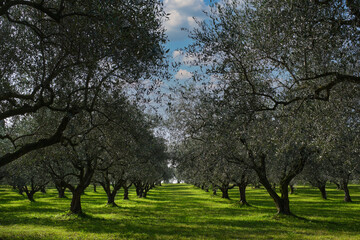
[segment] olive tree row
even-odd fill
[[[266,189],[274,201],[279,213],[291,214],[288,195],[288,184],[294,180],[311,161],[323,165],[326,159],[340,176],[349,176],[349,170],[342,171],[338,168],[350,165],[352,173],[357,168],[356,164],[342,164],[342,161],[356,160],[357,146],[350,144],[357,141],[356,135],[350,135],[347,141],[344,133],[359,132],[358,92],[359,88],[359,18],[360,8],[355,1],[251,1],[225,0],[211,6],[207,20],[198,21],[198,28],[189,33],[194,42],[185,49],[188,55],[197,59],[193,62],[204,70],[203,74],[196,74],[194,86],[187,86],[181,95],[186,103],[179,103],[180,109],[174,111],[178,114],[187,113],[180,125],[185,139],[216,139],[212,147],[223,150],[223,157],[232,162],[244,165],[255,171],[260,182]],[[272,187],[271,182],[276,182],[280,187],[281,196]],[[338,148],[344,141],[349,143],[343,150]],[[341,152],[346,153],[346,160],[338,156]],[[338,119],[331,116],[332,111],[336,112]],[[325,104],[312,101],[321,99]],[[349,181],[342,179],[343,185]],[[192,94],[186,93],[190,89]]]
[[[99,184],[103,187],[108,198],[108,204],[115,205],[115,198],[119,189],[123,187],[125,191],[125,198],[127,198],[129,187],[139,181],[146,182],[143,190],[145,195],[156,182],[170,178],[168,174],[166,147],[162,139],[154,136],[152,129],[155,125],[150,116],[145,115],[135,104],[131,103],[124,97],[117,96],[112,102],[105,101],[101,111],[96,114],[85,112],[78,115],[67,130],[66,134],[74,136],[70,140],[62,144],[55,144],[43,149],[37,150],[31,162],[27,157],[33,154],[28,155],[6,166],[11,176],[19,177],[24,180],[18,185],[26,188],[29,184],[33,186],[33,178],[40,178],[39,182],[44,185],[52,180],[59,192],[59,197],[63,197],[65,189],[69,189],[72,193],[72,199],[69,213],[82,214],[81,199],[82,195],[91,182]],[[52,128],[51,111],[47,119],[36,119],[44,124],[44,128]],[[23,168],[32,164],[38,167],[26,169]],[[19,165],[23,166],[16,171],[10,170]],[[35,192],[38,188],[32,187]],[[36,169],[43,172],[38,173]],[[107,116],[111,114],[111,119]]]

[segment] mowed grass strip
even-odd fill
[[[31,203],[24,197],[4,186],[0,187],[0,239],[360,239],[360,186],[351,185],[350,189],[354,202],[350,203],[343,202],[343,193],[332,186],[328,189],[329,200],[322,200],[318,190],[307,186],[298,186],[291,198],[291,205],[293,213],[305,219],[293,217],[280,217],[275,215],[276,210],[272,201],[265,190],[248,188],[247,197],[250,207],[241,207],[238,203],[239,195],[237,189],[232,189],[230,193],[231,200],[222,199],[193,186],[184,184],[168,184],[150,191],[147,199],[140,199],[135,196],[132,188],[130,194],[130,200],[122,200],[122,191],[118,196],[116,201],[119,207],[106,207],[106,194],[99,188],[95,194],[90,187],[82,198],[82,206],[86,217],[66,216],[71,198],[71,193],[67,192],[68,199],[58,199],[56,189],[49,189],[46,194],[38,193],[35,196],[36,203]]]

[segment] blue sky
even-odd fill
[[[197,26],[193,18],[194,17],[198,19],[204,19],[206,15],[202,12],[208,9],[208,7],[210,0],[163,0],[164,6],[165,11],[169,14],[169,20],[165,24],[166,32],[168,36],[169,40],[167,47],[171,50],[169,52],[175,61],[191,61],[191,59],[185,57],[181,52],[177,50],[186,46],[190,43],[190,39],[187,37],[188,33],[184,31],[181,31],[181,28],[191,29]],[[177,72],[174,72],[174,78],[181,80],[191,78],[191,68],[189,64],[185,64],[179,68]]]
[[[192,60],[185,56],[178,50],[187,46],[191,41],[188,37],[188,33],[181,30],[183,28],[192,29],[197,26],[193,18],[201,19],[205,19],[204,9],[206,11],[209,7],[210,0],[163,0],[164,5],[164,9],[169,15],[169,19],[164,24],[169,41],[166,46],[167,49],[170,49],[169,54],[173,61],[180,62],[184,61],[185,62],[191,61]],[[173,76],[172,80],[163,83],[160,91],[163,93],[170,93],[169,87],[179,84],[179,81],[185,81],[193,76],[191,72],[196,69],[187,63],[184,63],[178,69],[174,70],[170,70]],[[166,108],[168,99],[166,97],[161,104],[156,103],[150,104],[155,111],[162,117],[167,118]],[[169,141],[171,135],[169,129],[165,128],[158,128],[154,130],[156,134],[163,137]]]
[[[180,30],[183,28],[189,29],[190,30],[197,26],[193,18],[201,20],[206,17],[203,11],[205,11],[209,9],[210,0],[162,0],[164,5],[165,12],[169,14],[169,20],[163,23],[169,40],[165,47],[169,50],[170,61],[179,62],[183,62],[179,68],[175,69],[170,68],[169,71],[173,78],[168,81],[162,81],[157,90],[161,92],[153,92],[148,96],[151,100],[147,106],[150,112],[154,111],[165,118],[167,117],[166,110],[168,104],[171,99],[166,96],[174,96],[170,88],[181,85],[183,83],[192,78],[192,73],[197,68],[188,63],[192,60],[183,54],[179,49],[186,47],[191,41],[188,37],[188,32]],[[159,95],[161,95],[161,103],[157,102]],[[145,87],[149,82],[145,81]],[[151,83],[147,86],[150,87]]]

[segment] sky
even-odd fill
[[[185,56],[179,49],[186,47],[191,41],[188,36],[188,32],[181,30],[183,27],[190,30],[197,26],[194,20],[194,17],[200,20],[205,19],[205,15],[203,11],[208,9],[208,6],[211,0],[163,0],[164,8],[165,12],[169,14],[169,19],[164,24],[168,38],[168,42],[165,47],[169,50],[169,54],[173,62],[184,62],[177,70],[170,69],[174,81],[166,82],[163,83],[161,91],[164,92],[169,93],[169,86],[178,83],[177,81],[186,81],[187,79],[191,79],[192,75],[191,71],[195,69],[188,63],[192,61],[190,58]],[[166,119],[167,117],[166,111],[167,99],[164,99],[164,102],[160,105],[156,103],[152,106],[156,109],[155,111],[161,116]],[[158,128],[153,130],[155,130],[155,134],[163,137],[169,141],[171,134],[167,128]]]
[[[165,12],[168,14],[168,20],[164,22],[164,26],[168,39],[168,41],[165,48],[169,50],[168,54],[170,58],[169,62],[183,63],[176,69],[170,67],[168,70],[172,76],[170,80],[161,81],[161,84],[157,86],[160,93],[153,92],[150,97],[152,100],[148,106],[150,112],[154,111],[158,114],[166,118],[166,109],[169,99],[162,97],[161,104],[155,100],[158,96],[156,95],[169,95],[171,91],[170,88],[178,86],[179,82],[185,81],[191,79],[193,75],[192,73],[196,68],[191,65],[191,58],[186,56],[180,49],[184,48],[190,44],[191,40],[188,36],[188,32],[181,29],[185,28],[191,30],[196,26],[194,18],[201,20],[206,18],[204,11],[209,10],[210,1],[214,3],[214,0],[161,0],[163,3]],[[142,83],[148,88],[153,85],[149,82]]]
[[[188,37],[188,32],[180,30],[184,28],[192,30],[196,25],[194,17],[201,20],[205,18],[203,11],[208,9],[208,7],[210,0],[164,0],[164,9],[169,15],[169,20],[165,22],[165,26],[167,35],[169,40],[167,47],[174,61],[180,61],[185,63],[174,73],[174,78],[179,80],[183,80],[191,78],[191,69],[188,62],[192,60],[186,57],[178,50],[187,46],[191,41]]]

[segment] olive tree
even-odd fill
[[[22,158],[17,161],[10,164],[7,167],[8,175],[7,173],[8,182],[12,185],[16,187],[21,194],[25,193],[30,202],[35,202],[34,195],[43,189],[49,183],[51,179],[48,172],[41,162],[41,156],[36,152],[32,152],[32,153]]]
[[[314,99],[328,101],[332,92],[341,92],[345,89],[354,87],[360,83],[359,70],[359,30],[360,7],[357,0],[341,1],[292,0],[287,1],[277,0],[263,0],[259,1],[251,0],[226,0],[213,4],[208,14],[210,20],[198,21],[198,28],[189,33],[194,42],[187,49],[188,54],[198,59],[197,64],[206,66],[207,74],[215,76],[221,84],[234,94],[238,93],[251,98],[262,98],[262,102],[251,107],[252,110],[270,110],[275,109],[279,106],[294,103],[300,104],[304,101]],[[239,81],[243,84],[232,84]]]
[[[328,173],[328,177],[330,181],[337,184],[344,192],[344,201],[349,202],[351,201],[348,185],[351,180],[355,179],[356,173],[360,170],[359,155],[359,148],[360,138],[359,138],[360,122],[359,103],[358,98],[350,94],[346,97],[339,98],[338,101],[329,102],[332,104],[323,107],[329,110],[322,115],[328,119],[327,124],[323,124],[321,130],[321,141],[319,141],[322,150],[321,161],[327,165]]]
[[[99,127],[106,123],[102,118],[92,118],[93,114],[82,113],[76,117],[76,122],[68,131],[75,136],[71,141],[66,142],[66,144],[56,144],[47,148],[38,150],[38,151],[42,152],[42,163],[46,166],[54,181],[58,186],[69,189],[72,193],[72,199],[70,207],[70,214],[82,214],[81,200],[81,196],[90,183],[98,166],[104,161],[102,157],[105,151],[104,142],[104,137]]]
[[[144,79],[152,80],[156,75],[160,75],[166,64],[164,58],[165,51],[163,45],[166,40],[162,23],[166,16],[162,8],[162,3],[156,0],[144,1],[103,1],[99,0],[81,1],[58,0],[54,1],[37,1],[33,0],[19,1],[0,1],[0,113],[1,126],[5,125],[5,132],[0,134],[0,139],[12,145],[5,152],[1,152],[0,161],[1,167],[32,151],[63,142],[66,137],[65,133],[75,116],[85,111],[91,113],[98,111],[97,103],[103,97],[102,92],[120,91],[127,84],[134,84]],[[21,134],[10,129],[22,119],[42,115],[45,109],[59,115],[54,121],[55,128],[45,134],[41,134],[37,131],[41,126],[36,126]]]

